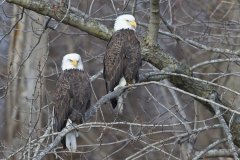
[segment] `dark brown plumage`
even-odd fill
[[[56,85],[56,91],[54,97],[54,106],[55,126],[54,124],[55,131],[60,132],[66,125],[68,117],[74,123],[78,124],[82,123],[84,118],[84,114],[89,107],[90,105],[91,89],[89,80],[88,76],[84,71],[76,69],[71,69],[69,70],[65,70],[60,76],[58,81]],[[65,137],[62,141],[63,147],[66,148],[65,139]]]
[[[104,59],[104,70],[103,75],[105,80],[107,92],[112,91],[113,91],[115,86],[116,87],[119,83],[120,79],[123,77],[125,78],[127,83],[130,84],[138,81],[138,74],[141,63],[141,55],[140,44],[135,34],[135,30],[123,29],[122,30],[116,31],[113,35],[110,41],[107,46],[106,51],[106,53]],[[115,108],[117,104],[117,99],[112,99],[111,101],[113,108]]]

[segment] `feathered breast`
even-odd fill
[[[125,30],[120,30],[114,33],[106,48],[106,53],[104,59],[104,70],[103,75],[105,80],[107,93],[108,92],[114,90],[114,87],[118,85],[120,79],[124,76],[124,77],[128,83],[133,83],[133,81],[138,81],[138,73],[141,63],[141,53],[140,44],[133,30],[123,29]]]
[[[124,76],[128,82],[132,81],[133,79],[137,79],[138,71],[141,64],[141,55],[140,44],[137,38],[136,37],[135,32],[131,30],[121,30],[114,33],[110,41],[107,46],[106,51],[106,53],[104,59],[104,72],[103,74],[106,81],[107,92],[108,91],[113,91],[114,87],[118,84],[120,79]]]
[[[82,119],[84,114],[88,108],[90,104],[91,91],[90,87],[90,83],[87,74],[83,71],[78,70],[74,69],[70,69],[72,70],[67,70],[63,72],[60,76],[58,81],[56,85],[56,91],[54,97],[54,106],[55,126],[55,130],[57,131],[61,131],[65,126],[68,118],[70,118],[73,122],[78,124],[82,122]]]

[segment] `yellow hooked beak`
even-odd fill
[[[71,63],[76,69],[78,65],[78,61],[76,60],[72,60]]]
[[[136,28],[137,25],[135,21],[130,21],[129,24],[134,28]]]

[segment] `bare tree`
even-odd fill
[[[199,159],[207,157],[238,159],[239,147],[239,100],[239,53],[238,49],[239,37],[239,2],[235,0],[227,1],[211,1],[207,3],[200,0],[193,1],[172,0],[164,1],[150,0],[116,1],[110,0],[105,3],[98,1],[70,1],[7,0],[0,3],[3,12],[1,21],[5,23],[0,42],[9,41],[7,63],[1,85],[1,99],[7,101],[6,110],[6,125],[5,125],[7,141],[3,139],[3,158],[44,159],[66,159],[70,157],[74,159],[157,159]],[[80,134],[77,153],[72,153],[61,149],[59,142],[64,135],[76,128],[72,127],[65,129],[59,133],[53,133],[51,129],[51,94],[54,89],[62,56],[69,52],[78,52],[84,58],[84,64],[91,78],[93,95],[92,100],[92,106],[86,114],[86,122],[77,126]],[[138,23],[137,31],[141,44],[143,63],[140,76],[141,82],[126,86],[107,94],[106,93],[102,76],[102,62],[106,44],[112,34],[112,26],[116,15],[132,12],[136,16]],[[124,115],[114,115],[108,101],[126,91],[130,92],[124,100]]]

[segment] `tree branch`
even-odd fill
[[[202,156],[203,158],[205,153],[206,153],[211,149],[222,143],[226,141],[226,139],[222,139],[220,140],[216,140],[216,141],[212,143],[203,150],[198,153],[192,160],[197,160],[201,158]]]
[[[222,157],[220,158],[227,157],[233,157],[232,154],[232,152],[230,150],[226,149],[211,149],[213,150],[209,150],[205,153],[204,158],[211,158]],[[201,154],[202,150],[201,152],[196,152],[196,155]],[[240,149],[237,150],[238,154],[240,154]]]
[[[232,135],[228,126],[226,122],[223,117],[221,112],[219,106],[217,106],[213,104],[211,104],[214,110],[216,115],[217,115],[219,120],[223,127],[223,129],[227,137],[228,145],[229,143],[230,150],[235,160],[239,160],[237,151],[233,142],[233,140]],[[209,99],[216,102],[217,100],[217,95],[213,93],[213,94],[210,95]]]
[[[150,19],[148,27],[148,34],[146,40],[147,44],[150,46],[157,46],[158,42],[157,44],[158,36],[159,25],[160,21],[159,23],[160,18],[158,17],[160,17],[159,12],[159,0],[151,0],[150,3]]]
[[[86,32],[89,34],[104,40],[109,40],[112,34],[112,31],[110,30],[104,25],[94,20],[89,19],[88,16],[79,10],[73,7],[67,8],[59,4],[56,8],[55,4],[52,4],[51,1],[41,0],[27,0],[29,1],[23,0],[6,0],[7,2],[16,4],[24,8],[29,9],[43,15],[48,16],[56,20],[68,25],[81,29],[81,30]]]

